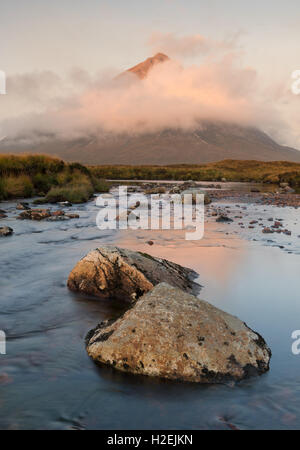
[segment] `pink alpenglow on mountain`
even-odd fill
[[[146,78],[149,72],[152,68],[158,64],[165,62],[169,60],[168,56],[162,53],[157,53],[155,56],[147,58],[146,60],[127,70],[127,72],[133,73],[141,79],[142,79]]]

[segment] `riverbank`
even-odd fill
[[[300,164],[283,162],[237,161],[231,160],[199,165],[186,165],[161,167],[157,166],[87,166],[77,163],[67,163],[57,158],[50,157],[46,155],[25,155],[21,156],[9,155],[0,155],[0,201],[8,199],[39,196],[39,204],[67,201],[78,204],[86,202],[94,193],[108,192],[111,186],[123,183],[131,183],[135,180],[143,181],[146,185],[148,180],[157,180],[157,188],[166,182],[186,182],[191,179],[195,182],[209,182],[214,183],[209,189],[222,189],[222,184],[230,182],[253,183],[253,193],[259,189],[262,192],[277,192],[288,194],[300,192]],[[116,180],[111,182],[106,180]]]
[[[126,180],[158,180],[189,181],[187,180],[218,182],[222,181],[233,182],[249,182],[280,185],[282,183],[286,183],[290,185],[294,188],[300,188],[300,164],[281,161],[266,162],[260,161],[225,160],[217,162],[198,165],[185,165],[153,166],[88,166],[95,176],[107,179]]]

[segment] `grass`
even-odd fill
[[[93,184],[96,192],[99,193],[108,193],[111,187],[111,183],[108,182],[104,179],[97,179],[96,177],[92,177]]]
[[[224,178],[228,181],[268,183],[279,184],[285,181],[289,182],[293,186],[300,186],[300,164],[282,161],[276,162],[225,160],[220,162],[197,165],[181,165],[159,166],[98,166],[90,167],[91,173],[97,177],[120,180],[122,179],[131,180],[167,180],[188,181],[186,180],[219,182]]]
[[[88,175],[84,174],[77,170],[72,172],[66,171],[68,172],[61,173],[57,180],[58,186],[52,187],[46,196],[46,201],[50,203],[54,203],[62,201],[68,201],[72,203],[82,203],[88,201],[91,197],[95,190],[95,188],[92,183],[91,179]]]
[[[58,158],[50,157],[46,155],[0,155],[0,200],[14,198],[38,196],[43,197],[42,202],[69,201],[73,203],[79,203],[87,201],[94,192],[108,192],[111,186],[106,180],[112,179],[121,180],[164,180],[185,181],[189,180],[218,182],[224,179],[228,181],[251,182],[278,184],[286,182],[300,193],[300,164],[282,161],[272,162],[225,160],[220,162],[197,165],[141,166],[115,166],[111,165],[99,166],[84,166],[78,163],[67,163]]]
[[[80,203],[87,202],[90,198],[93,192],[84,186],[76,186],[68,185],[64,187],[54,187],[50,190],[46,196],[46,201],[49,203],[53,203],[65,201],[68,201],[72,203]]]
[[[0,194],[3,199],[14,198],[31,197],[34,191],[34,187],[32,182],[29,176],[24,175],[18,176],[12,176],[12,175],[1,179],[0,190]]]
[[[0,155],[0,200],[15,198],[27,198],[36,195],[42,197],[41,203],[46,202],[69,201],[73,203],[80,203],[85,202],[91,197],[94,192],[108,192],[110,188],[110,184],[92,174],[88,168],[78,163],[67,163],[57,158],[52,158],[46,155],[23,155],[19,156],[11,155]]]

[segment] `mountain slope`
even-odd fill
[[[59,156],[69,161],[77,161],[89,164],[173,164],[185,163],[193,164],[218,161],[224,159],[276,161],[282,160],[300,162],[300,151],[279,145],[264,133],[254,128],[246,128],[239,126],[220,123],[208,123],[197,130],[186,132],[179,130],[165,130],[159,133],[136,135],[106,135],[102,137],[88,137],[84,139],[73,141],[58,141],[54,139],[50,140],[46,143],[37,145],[29,148],[25,146],[18,148],[18,152],[26,151],[47,153]],[[13,142],[2,141],[1,152],[11,152],[16,153],[16,147]]]
[[[282,160],[300,162],[300,151],[277,144],[270,136],[256,128],[218,122],[200,123],[196,129],[188,131],[183,131],[179,129],[168,129],[150,134],[115,134],[101,133],[76,140],[57,140],[55,135],[37,133],[36,141],[40,144],[28,144],[26,137],[15,139],[4,138],[0,142],[0,153],[13,152],[24,152],[49,153],[63,158],[69,161],[77,161],[89,164],[177,164],[184,163],[193,164],[217,161],[227,159],[247,160],[251,159],[267,161]],[[153,67],[169,60],[168,56],[159,53],[152,57],[122,73],[119,78],[129,73],[133,74],[140,80],[136,82],[143,82]]]

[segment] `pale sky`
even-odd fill
[[[237,45],[242,54],[243,66],[254,69],[259,79],[266,89],[270,88],[270,103],[280,90],[280,107],[287,121],[293,121],[293,136],[284,143],[300,146],[300,136],[297,132],[297,111],[300,105],[300,95],[297,99],[282,97],[282,90],[289,90],[291,83],[291,73],[300,68],[300,0],[251,0],[212,0],[208,1],[194,0],[84,0],[1,0],[0,5],[0,70],[6,71],[7,76],[49,71],[62,75],[75,68],[83,69],[92,75],[106,70],[119,72],[136,64],[152,54],[153,50],[149,44],[149,40],[154,33],[169,34],[179,39],[188,36],[202,35],[207,39],[219,42],[238,36]],[[183,64],[201,64],[201,55],[196,53],[192,55],[182,55],[181,60]],[[293,113],[293,120],[288,116]]]
[[[259,71],[278,74],[290,73],[300,65],[300,38],[299,34],[300,14],[300,0],[254,0],[250,2],[242,0],[212,0],[208,1],[192,0],[66,0],[15,0],[5,1],[1,0],[0,5],[0,53],[1,69],[9,74],[19,72],[49,69],[58,72],[67,70],[75,66],[82,67],[89,71],[97,71],[108,67],[125,68],[138,62],[149,55],[148,39],[152,32],[174,33],[178,35],[201,34],[213,39],[220,39],[237,32],[241,33],[240,41],[245,50],[247,62]]]

